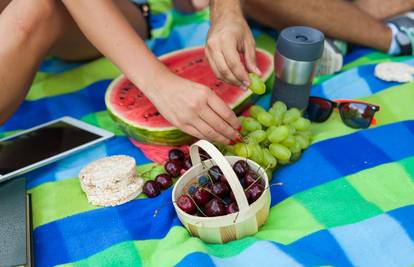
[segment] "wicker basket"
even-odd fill
[[[228,156],[224,157],[214,145],[204,140],[200,140],[191,146],[190,151],[190,155],[193,165],[177,182],[173,189],[172,198],[175,209],[181,222],[193,236],[198,237],[202,240],[208,243],[224,243],[251,235],[255,234],[268,217],[270,206],[270,194],[268,188],[269,184],[267,175],[265,170],[256,163],[247,159],[248,164],[252,170],[257,170],[257,173],[263,178],[265,185],[265,189],[262,195],[253,203],[249,205],[243,189],[231,166],[240,159],[246,160],[246,159],[234,156]],[[208,169],[214,165],[218,166],[226,177],[234,195],[239,208],[239,212],[222,216],[214,217],[201,217],[188,214],[183,211],[177,206],[176,201],[181,195],[183,191],[188,192],[188,187],[197,182],[197,178],[201,175],[206,175]],[[199,151],[199,147],[206,151],[212,158],[201,162]]]

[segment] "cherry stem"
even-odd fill
[[[249,189],[256,183],[258,182],[256,181],[258,181],[263,177],[259,177],[243,191],[245,191],[245,192]]]
[[[145,175],[151,172],[156,168],[162,166],[156,163],[150,168],[150,169],[143,172],[144,173],[138,174],[141,175],[143,177],[147,176]]]
[[[176,201],[170,201],[168,202],[163,204],[154,211],[153,216],[154,217],[156,217],[158,214],[160,209],[166,206],[167,205],[174,203],[176,203]]]
[[[225,203],[224,200],[212,192],[208,189],[203,187],[201,187],[201,188],[209,193],[218,199],[224,204],[226,205],[226,201]]]
[[[213,181],[210,175],[209,174],[208,170],[206,169],[208,169],[207,166],[206,166],[204,161],[201,162],[201,163],[203,167],[203,170],[206,171],[207,171],[206,174],[209,179],[211,183],[212,185],[213,183]]]
[[[283,186],[283,183],[282,182],[279,182],[271,184],[269,186],[264,189],[264,190],[268,190],[271,186]]]
[[[193,202],[195,205],[198,211],[204,215],[206,218],[207,216],[201,209],[197,204],[193,198],[192,198],[190,194],[186,194]]]
[[[238,211],[233,221],[233,223],[235,223],[240,213],[240,211]]]

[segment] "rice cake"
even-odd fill
[[[79,176],[81,188],[86,194],[89,202],[94,205],[105,206],[113,206],[122,204],[131,200],[138,196],[142,191],[143,179],[138,177],[136,171],[136,164],[134,158],[122,155],[115,155],[97,160],[89,164],[81,170]]]
[[[414,80],[412,75],[414,74],[414,67],[407,64],[395,62],[386,62],[378,64],[377,64],[375,68],[375,76],[380,79],[386,81],[391,81],[403,83],[407,82],[411,82]]]

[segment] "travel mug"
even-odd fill
[[[325,38],[322,32],[313,28],[300,26],[285,28],[280,33],[276,45],[276,50],[274,58],[275,72],[275,81],[271,100],[271,104],[278,100],[282,101],[290,108],[295,107],[302,111],[307,108],[312,81],[317,67],[317,63],[323,52]]]

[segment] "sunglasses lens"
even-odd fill
[[[370,106],[366,104],[360,103],[345,103],[340,105],[340,113],[345,124],[352,128],[368,128],[370,125],[375,113],[375,109]]]
[[[313,97],[312,96],[309,100],[308,107],[306,113],[307,118],[310,120],[314,122],[323,122],[327,120],[332,112],[333,106],[331,102],[324,99]]]

